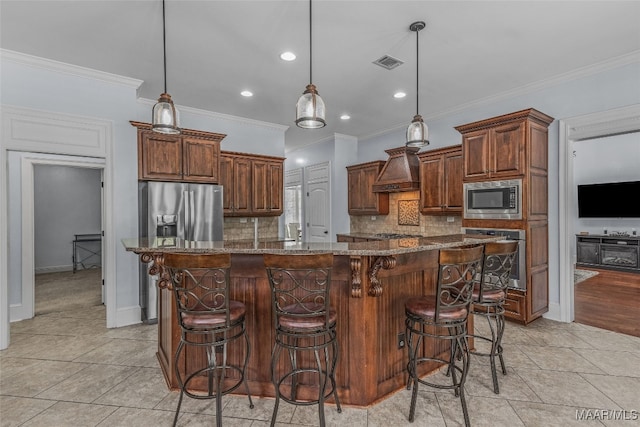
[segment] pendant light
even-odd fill
[[[324,127],[326,125],[325,116],[325,105],[318,93],[315,86],[312,82],[312,1],[309,1],[309,39],[310,45],[309,52],[310,63],[309,67],[310,71],[309,83],[296,105],[296,125],[301,128],[308,129],[315,129]]]
[[[422,21],[418,21],[411,24],[409,28],[412,31],[416,32],[416,114],[407,129],[406,134],[406,147],[422,147],[429,144],[428,137],[428,128],[419,112],[419,32],[427,25]]]
[[[165,1],[163,0],[162,4],[163,32],[163,57],[164,79],[164,91],[160,96],[157,103],[154,105],[152,113],[152,129],[153,131],[165,134],[180,134],[181,132],[179,125],[179,114],[175,107],[170,95],[167,93],[166,82],[166,40],[165,17]]]

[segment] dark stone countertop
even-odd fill
[[[335,255],[360,256],[389,256],[415,252],[483,243],[490,241],[503,240],[502,236],[493,236],[458,234],[438,236],[415,237],[351,243],[335,242],[322,243],[275,240],[258,240],[210,241],[187,241],[177,238],[128,238],[122,240],[125,250],[137,253],[166,253],[170,252],[203,253],[259,254],[270,253],[312,253],[331,252]]]

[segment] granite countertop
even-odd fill
[[[156,253],[175,252],[208,253],[256,254],[273,253],[312,253],[331,252],[335,255],[362,256],[387,256],[429,250],[495,241],[505,239],[500,236],[492,236],[461,234],[451,235],[390,239],[375,241],[351,243],[336,242],[322,243],[275,240],[259,240],[211,241],[187,241],[177,238],[124,238],[122,242],[126,250],[137,253]]]

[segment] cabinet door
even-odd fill
[[[445,211],[449,213],[461,213],[463,206],[463,163],[462,150],[454,152],[445,155],[443,160],[444,166],[444,188],[443,193],[444,199]]]
[[[598,264],[600,263],[598,250],[599,248],[599,242],[589,241],[582,241],[578,240],[577,245],[577,263],[594,264]]]
[[[234,157],[233,174],[233,183],[232,185],[234,190],[233,201],[233,211],[235,215],[242,216],[248,216],[252,213],[251,196],[251,186],[252,182],[251,173],[251,160],[240,157]]]
[[[190,137],[183,137],[183,180],[193,182],[218,183],[219,179],[220,145],[219,141],[215,141]]]
[[[376,161],[370,163],[350,166],[347,168],[348,178],[348,213],[351,215],[386,215],[389,211],[389,197],[388,193],[374,193],[372,190],[373,185],[380,171],[384,165],[385,161]]]
[[[269,200],[269,210],[272,215],[279,215],[283,213],[284,182],[283,178],[284,174],[283,169],[283,162],[269,162],[268,168],[269,184],[269,191],[270,195]]]
[[[143,131],[139,137],[139,179],[144,180],[182,180],[182,144],[180,136],[163,135],[150,131]]]
[[[278,215],[282,213],[283,207],[283,167],[282,163],[254,159],[252,162],[252,206],[254,214],[267,215]]]
[[[225,215],[233,213],[234,188],[233,187],[234,180],[233,169],[234,162],[233,157],[222,155],[220,156],[219,177],[219,182],[223,187],[223,211]]]
[[[489,160],[489,130],[479,130],[481,131],[471,132],[463,136],[464,164],[464,175],[465,179],[479,179],[488,178],[490,173]]]
[[[269,184],[268,163],[264,161],[260,161],[254,160],[252,163],[252,178],[251,176],[252,183],[251,188],[253,213],[263,214],[269,212]]]
[[[356,169],[352,170],[348,170],[348,214],[353,215],[360,214],[362,207],[362,199],[361,201],[362,191],[360,190],[362,187],[361,181],[363,177],[362,169]]]
[[[525,137],[525,122],[517,122],[495,127],[492,131],[490,155],[491,163],[491,174],[492,178],[502,178],[523,176],[525,171],[524,165]]]
[[[444,157],[441,155],[430,157],[421,158],[420,169],[420,197],[421,211],[423,214],[438,213],[442,212],[444,205]]]

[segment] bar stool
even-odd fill
[[[419,383],[441,389],[452,389],[461,401],[465,425],[469,427],[469,419],[464,392],[464,386],[469,366],[469,349],[467,341],[467,323],[473,291],[474,280],[482,271],[483,245],[473,247],[445,249],[439,250],[439,266],[436,294],[410,298],[405,304],[407,345],[409,358],[407,369],[409,375],[407,390],[413,385],[409,421],[414,422]],[[452,378],[452,384],[438,384],[419,377],[418,372],[419,365],[426,362],[433,362],[447,366]],[[425,337],[431,340],[443,340],[450,343],[450,351],[446,360],[437,356],[427,356],[425,352],[426,343]]]
[[[336,310],[331,308],[329,296],[333,261],[333,253],[290,255],[264,254],[264,261],[270,283],[274,315],[275,343],[272,354],[271,370],[275,393],[275,404],[270,425],[275,426],[280,399],[295,405],[318,405],[320,427],[325,427],[324,403],[332,394],[339,414],[341,410],[339,398],[336,391],[335,370],[338,356],[338,346],[336,328]],[[289,355],[281,359],[283,349]],[[308,392],[316,388],[318,393]]]
[[[486,318],[490,332],[490,336],[478,334],[472,334],[475,338],[489,342],[491,346],[490,350],[486,352],[476,350],[470,352],[475,355],[490,357],[494,393],[499,394],[499,387],[495,360],[497,355],[499,359],[503,375],[507,374],[503,357],[502,339],[505,327],[504,308],[506,293],[518,248],[518,242],[513,240],[504,240],[506,241],[490,242],[485,244],[483,275],[480,282],[474,286],[472,311],[474,315]]]
[[[243,303],[229,299],[229,272],[231,264],[230,254],[202,254],[166,253],[164,257],[164,268],[168,271],[174,293],[181,338],[175,353],[174,363],[176,376],[180,386],[180,396],[174,419],[173,425],[176,425],[184,395],[196,399],[216,399],[216,422],[218,427],[222,426],[222,396],[235,391],[241,384],[245,386],[250,408],[254,407],[245,376],[245,372],[250,354],[250,345],[245,327],[246,308]],[[184,375],[180,372],[179,363],[180,357],[185,346],[193,347],[195,351],[189,351],[189,361],[201,360],[203,366],[190,367],[186,365]],[[234,341],[244,339],[244,346],[239,345],[230,347]],[[229,364],[230,359],[239,359],[239,365]],[[206,392],[198,393],[195,389],[202,390],[206,385]]]

